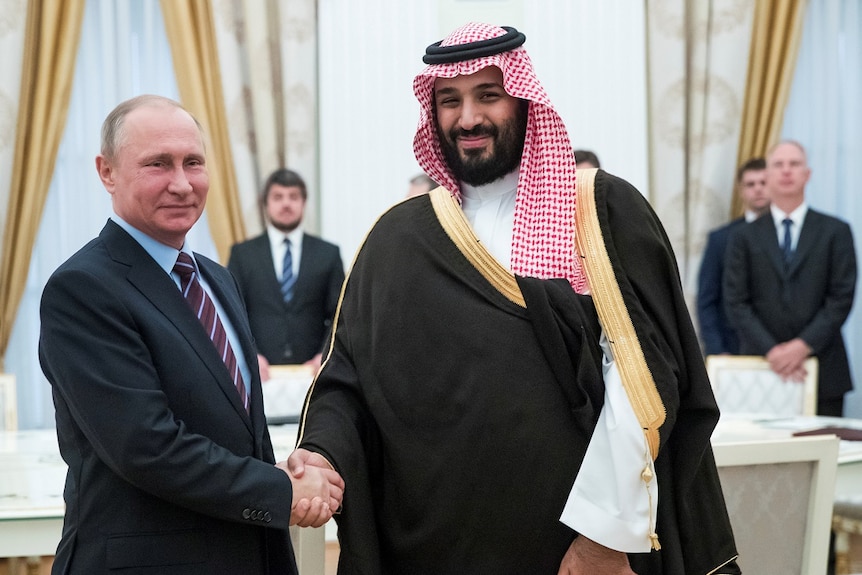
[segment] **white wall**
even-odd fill
[[[421,60],[426,46],[441,39],[455,27],[472,20],[514,26],[527,35],[526,47],[543,84],[568,127],[574,148],[590,148],[599,155],[603,167],[627,179],[646,194],[648,160],[647,156],[644,3],[626,0],[365,0],[319,0],[320,189],[323,236],[339,244],[348,263],[368,229],[382,211],[405,196],[409,178],[420,170],[412,154],[412,140],[418,119],[418,104],[412,92],[412,79],[423,67]]]

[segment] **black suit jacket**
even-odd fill
[[[39,353],[43,371],[52,385],[60,450],[69,467],[65,490],[66,512],[63,532],[54,563],[54,573],[94,575],[120,569],[127,574],[270,574],[297,573],[288,535],[292,490],[288,475],[273,466],[273,451],[265,421],[256,357],[237,286],[226,269],[198,254],[196,261],[239,336],[243,353],[252,373],[250,414],[245,411],[220,356],[172,279],[127,232],[110,220],[99,236],[61,265],[48,281],[42,297]]]
[[[745,218],[740,217],[710,232],[700,266],[698,281],[697,312],[702,344],[706,355],[727,353],[739,354],[739,342],[735,331],[730,327],[724,308],[722,282],[723,270],[728,239],[733,229],[745,223]]]
[[[289,303],[284,302],[273,264],[273,258],[268,235],[264,234],[233,246],[227,266],[236,278],[244,297],[252,332],[259,352],[272,364],[302,364],[324,350],[344,279],[344,270],[338,247],[315,236],[303,234],[301,259],[293,297]]]
[[[841,328],[853,304],[857,271],[853,240],[849,225],[841,220],[810,209],[804,219],[796,251],[789,265],[785,265],[772,217],[768,214],[746,226],[738,227],[730,236],[724,278],[724,287],[727,314],[740,339],[740,352],[744,354],[765,355],[774,345],[799,337],[812,348],[819,361],[819,378],[818,397],[822,399],[838,399],[853,387]]]

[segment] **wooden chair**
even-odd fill
[[[721,413],[750,414],[767,414],[779,416],[815,415],[817,403],[818,362],[815,357],[808,358],[805,363],[807,374],[804,383],[784,381],[771,370],[766,359],[760,356],[709,355],[706,359],[707,370]]]
[[[713,446],[720,479],[739,554],[738,562],[743,573],[822,575],[826,574],[839,441],[834,435],[717,444]]]
[[[851,568],[850,540],[853,535],[862,536],[862,497],[840,497],[835,500],[832,524],[832,529],[835,536],[834,550],[835,556],[835,575],[848,575],[853,572]]]

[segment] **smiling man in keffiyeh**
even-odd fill
[[[426,67],[413,82],[422,111],[413,147],[421,167],[442,187],[394,206],[380,218],[362,245],[343,291],[330,353],[308,396],[294,466],[331,464],[346,480],[344,507],[338,519],[341,550],[339,573],[579,573],[644,574],[737,573],[735,548],[708,440],[718,415],[680,285],[674,257],[659,220],[639,193],[627,183],[602,171],[578,172],[565,126],[539,83],[518,30],[473,23],[460,28],[425,52]]]

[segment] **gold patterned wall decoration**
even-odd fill
[[[746,68],[755,0],[648,0],[647,5],[649,90],[651,199],[673,243],[687,296],[695,291],[697,273],[706,236],[709,230],[728,221],[736,167],[735,162],[746,77]]]
[[[695,10],[687,13],[683,10],[679,10],[679,0],[648,0],[648,10],[656,15],[655,20],[657,28],[664,34],[682,39],[686,37],[687,29],[693,37],[706,38],[710,34],[721,34],[729,32],[744,24],[750,15],[753,0],[725,0],[719,1],[699,0],[702,6],[708,6],[708,9],[700,11]],[[691,26],[686,26],[687,21],[691,22]]]
[[[702,70],[696,70],[690,79],[680,78],[667,87],[660,96],[654,125],[658,136],[666,144],[680,148],[688,146],[690,152],[696,154],[701,153],[705,147],[723,142],[728,138],[735,135],[741,111],[741,102],[739,96],[726,80],[716,74],[709,74]],[[709,101],[709,114],[702,125],[701,136],[694,138],[689,137],[688,126],[679,110],[685,107],[686,98],[697,98]]]
[[[315,231],[318,225],[316,212],[318,181],[317,148],[317,48],[316,44],[317,6],[315,0],[211,0],[213,4],[222,78],[232,149],[235,161],[243,219],[248,235],[257,235],[264,227],[258,200],[260,187],[273,170],[289,166],[303,176],[310,192],[304,222],[308,231]]]
[[[314,153],[316,146],[316,123],[315,118],[316,104],[313,94],[307,85],[302,83],[294,83],[289,86],[285,96],[287,104],[286,108],[288,120],[287,125],[287,135],[288,157],[295,158],[308,156]]]

